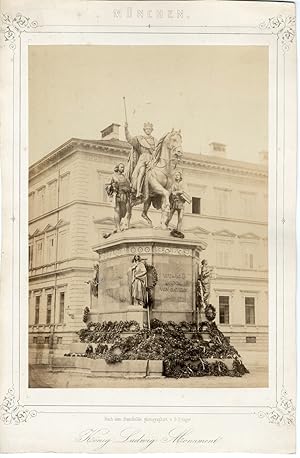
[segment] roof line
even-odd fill
[[[236,170],[241,169],[246,169],[250,172],[267,174],[268,170],[267,167],[261,164],[235,160],[234,159],[220,158],[217,156],[212,156],[201,153],[197,154],[188,152],[184,152],[183,157],[183,162],[187,163],[198,163],[202,162],[208,166],[215,167],[231,168]],[[88,140],[72,137],[61,145],[40,159],[29,166],[29,172],[32,172],[35,168],[39,169],[43,164],[60,153],[66,148],[71,147],[74,142],[74,146],[82,144],[87,146],[88,144],[102,146],[107,148],[123,150],[125,154],[125,151],[131,149],[131,146],[125,141],[116,139],[115,141],[120,142],[119,144],[113,144],[114,140]]]

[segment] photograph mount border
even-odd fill
[[[22,98],[21,74],[22,50],[22,34],[63,34],[70,33],[74,34],[87,33],[78,31],[46,31],[30,30],[31,27],[35,29],[50,27],[73,27],[77,29],[88,27],[140,29],[134,33],[128,30],[112,31],[96,31],[89,33],[106,34],[156,34],[179,35],[186,34],[209,35],[273,35],[276,42],[276,136],[276,266],[278,257],[278,237],[280,229],[278,216],[278,162],[279,158],[278,119],[279,114],[278,95],[278,75],[279,71],[278,56],[280,41],[283,54],[283,110],[283,149],[282,154],[283,206],[281,218],[282,236],[284,243],[284,233],[286,221],[285,216],[285,195],[284,191],[285,183],[285,89],[285,72],[286,68],[285,55],[294,40],[294,36],[287,44],[284,33],[285,29],[272,28],[272,20],[277,18],[269,18],[258,26],[261,31],[249,33],[238,32],[222,33],[198,31],[188,32],[156,32],[152,29],[163,29],[196,28],[200,29],[217,28],[213,26],[198,26],[178,25],[166,26],[136,25],[117,25],[97,24],[80,26],[72,24],[40,25],[35,21],[28,20],[29,27],[16,27],[14,35],[10,35],[11,25],[7,25],[2,16],[2,21],[7,27],[1,30],[13,54],[12,61],[13,88],[12,92],[13,114],[12,162],[13,170],[16,162],[15,151],[17,142],[19,154],[18,160],[21,161],[21,114],[15,115],[15,102],[17,97],[21,108]],[[15,336],[12,332],[12,348],[11,387],[7,393],[15,400],[15,407],[26,410],[28,416],[24,415],[25,421],[39,413],[81,413],[95,414],[104,412],[95,410],[89,411],[68,412],[56,411],[42,411],[39,407],[63,407],[67,409],[73,407],[80,408],[91,407],[91,405],[77,404],[30,404],[20,405],[21,377],[21,330],[20,315],[21,305],[20,288],[17,302],[14,298],[15,284],[15,241],[18,233],[18,245],[20,249],[20,231],[14,215],[18,214],[20,225],[20,204],[15,211],[15,186],[16,177],[12,176],[12,208],[10,220],[12,224],[13,270],[11,290],[12,290],[12,326],[17,315],[19,323],[18,348],[19,352],[16,359],[14,342]],[[279,375],[277,370],[278,362],[278,345],[276,332],[276,406],[216,406],[172,406],[172,408],[182,408],[193,409],[225,408],[242,409],[259,408],[269,409],[269,411],[249,412],[215,412],[188,412],[188,414],[206,415],[211,414],[235,414],[240,415],[257,414],[260,418],[270,416],[277,408],[285,394],[284,351],[285,340],[284,327],[284,294],[282,308],[283,306],[282,340],[283,350],[282,354],[283,362],[282,380],[278,381]],[[141,405],[121,405],[121,409],[142,407],[146,409],[158,407],[165,410],[169,406]],[[278,318],[278,304],[277,277],[279,273],[276,267],[276,331],[279,327]],[[94,408],[102,407],[106,408],[119,406],[113,405],[92,404]],[[18,71],[19,77],[19,86],[17,92],[15,88],[15,81]],[[18,176],[18,189],[21,194],[21,174]],[[283,242],[282,249],[282,255],[283,261],[285,256],[285,247]],[[20,284],[21,269],[19,262],[18,283]],[[16,18],[26,17],[22,15],[16,15],[14,19],[10,18],[12,24]],[[283,263],[283,289],[285,280],[284,261]],[[281,394],[279,398],[278,384],[281,384]],[[248,31],[251,27],[257,31],[257,27],[244,26]],[[230,28],[242,29],[242,26],[231,26]],[[16,136],[16,125],[18,125],[19,137]],[[18,365],[18,376],[17,381],[15,372]],[[295,28],[295,18],[289,17],[292,21]],[[28,410],[27,407],[36,407],[36,410]],[[18,63],[15,62],[16,54],[18,54]],[[6,396],[0,408],[5,404]],[[268,31],[262,32],[263,27]],[[171,410],[170,414],[177,413]]]

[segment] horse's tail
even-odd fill
[[[151,202],[154,208],[158,210],[161,209],[161,200],[162,200],[160,195],[156,195],[151,197]]]

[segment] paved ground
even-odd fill
[[[117,378],[90,378],[83,376],[79,376],[76,374],[52,374],[43,369],[33,369],[30,374],[30,387],[33,388],[250,388],[267,387],[267,374],[262,371],[245,375],[241,378],[223,377],[208,377],[176,379],[164,378],[159,379],[143,378],[139,379]]]

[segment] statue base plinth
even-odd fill
[[[91,321],[102,321],[135,320],[141,323],[147,323],[147,311],[141,307],[130,306],[131,302],[130,292],[132,259],[137,254],[149,265],[153,265],[157,272],[158,278],[156,286],[152,292],[153,302],[150,313],[150,317],[165,321],[192,321],[195,311],[195,288],[199,270],[200,252],[206,248],[206,243],[195,237],[186,237],[182,239],[172,237],[168,230],[148,228],[142,229],[131,229],[114,234],[107,239],[103,239],[100,244],[92,248],[98,253],[100,266],[98,297],[98,304],[91,311]]]
[[[142,306],[135,306],[133,305],[128,308],[126,315],[127,316],[126,320],[129,321],[135,321],[139,324],[141,329],[142,329],[144,325],[147,325],[147,311],[145,308],[144,310]]]
[[[119,321],[135,321],[139,324],[141,328],[148,323],[147,310],[140,306],[128,306],[127,310],[122,311],[118,311],[106,312],[103,313],[96,311],[91,312],[89,322]]]

